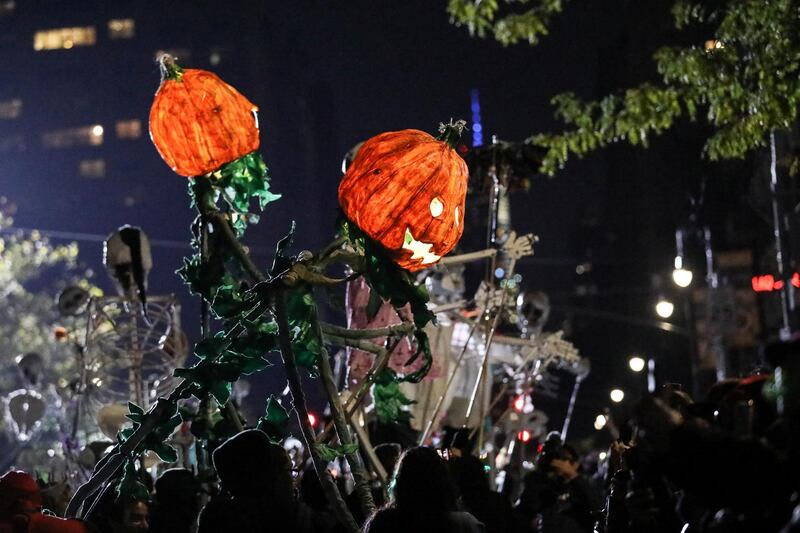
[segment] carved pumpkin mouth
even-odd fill
[[[442,257],[430,251],[434,244],[419,241],[414,238],[409,227],[407,227],[405,231],[404,242],[402,248],[412,252],[411,260],[420,260],[423,265],[434,263]]]

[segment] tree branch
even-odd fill
[[[400,335],[407,335],[414,331],[414,326],[413,322],[407,321],[402,322],[402,323],[382,328],[362,329],[350,329],[326,323],[320,323],[322,332],[339,338],[348,339],[372,339],[376,338]]]
[[[349,533],[359,533],[359,528],[348,509],[326,467],[315,448],[316,438],[308,420],[308,413],[301,381],[292,347],[285,301],[283,292],[279,291],[275,299],[275,309],[279,330],[279,343],[289,385],[298,419],[307,448],[311,454],[313,463],[324,492],[334,514]]]
[[[370,371],[360,384],[357,392],[347,403],[345,407],[345,415],[348,420],[353,416],[363,400],[377,376],[385,369],[394,350],[394,345],[390,348],[384,348],[370,342],[356,339],[344,339],[330,335],[325,335],[324,340],[332,344],[336,344],[342,346],[348,346],[372,353],[376,355],[375,363]],[[332,429],[332,424],[329,423],[320,434],[317,438],[319,442],[323,442],[327,440]]]
[[[266,277],[252,260],[244,247],[237,238],[224,214],[220,211],[215,211],[208,214],[215,228],[219,230],[231,252],[254,282],[261,282],[266,280]]]
[[[329,361],[327,351],[323,350],[319,358],[319,368],[324,388],[328,398],[334,425],[340,444],[345,445],[353,444],[353,440],[348,427],[338,390]],[[369,477],[366,473],[362,459],[357,450],[352,453],[346,455],[355,483],[355,490],[363,512],[365,516],[371,516],[376,508],[371,494]]]

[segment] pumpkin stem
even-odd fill
[[[184,71],[177,63],[175,57],[166,53],[161,53],[157,60],[159,64],[161,73],[162,82],[168,80],[181,81]]]
[[[440,135],[436,139],[447,143],[451,148],[455,149],[462,133],[466,128],[466,120],[458,120],[454,122],[451,118],[448,124],[440,123],[439,130]]]

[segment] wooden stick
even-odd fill
[[[445,266],[462,264],[486,258],[496,257],[497,249],[491,248],[478,251],[452,256],[446,256],[440,259],[437,264]]]
[[[336,337],[332,335],[325,335],[324,339],[332,344],[353,347],[376,354],[376,360],[373,367],[361,383],[354,397],[349,400],[345,409],[345,417],[351,418],[363,400],[372,384],[378,375],[387,365],[394,348],[388,349],[380,347],[370,342],[357,339],[344,339]],[[332,425],[330,422],[323,430],[317,438],[318,442],[323,442],[327,440],[332,429]]]
[[[381,481],[385,485],[388,480],[388,474],[376,454],[367,433],[361,425],[351,417],[350,422],[356,433],[373,466]]]
[[[414,329],[414,323],[409,321],[404,321],[402,323],[381,328],[361,329],[350,329],[326,323],[320,323],[322,332],[337,337],[347,339],[376,339],[376,338],[410,334]]]
[[[449,377],[444,390],[440,396],[434,409],[433,413],[427,423],[425,429],[420,436],[417,445],[422,446],[429,437],[447,395],[469,345],[469,342],[473,335],[477,327],[479,321],[476,320],[473,324],[468,335],[464,345],[456,361],[452,372]]]
[[[328,398],[334,425],[340,444],[345,446],[353,444],[353,440],[349,430],[344,412],[328,357],[327,351],[323,349],[318,359],[320,374],[325,392]],[[371,516],[376,509],[370,489],[370,480],[365,470],[363,462],[357,450],[352,453],[347,454],[346,457],[355,481],[355,490],[364,515]]]
[[[283,293],[276,294],[275,304],[276,318],[279,329],[279,343],[285,367],[290,390],[293,398],[293,403],[307,448],[311,455],[313,464],[324,492],[335,516],[349,533],[359,533],[359,528],[343,499],[327,468],[327,464],[320,458],[315,446],[316,438],[313,430],[310,425],[304,393],[291,342],[286,306]]]

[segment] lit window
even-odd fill
[[[81,160],[79,164],[79,175],[88,178],[101,178],[105,176],[106,168],[105,160],[101,159],[90,159],[86,160]]]
[[[129,39],[134,37],[135,33],[135,21],[132,19],[113,19],[108,22],[109,39]]]
[[[15,0],[2,0],[0,3],[0,16],[12,13],[15,9],[16,5]]]
[[[45,147],[52,148],[61,148],[75,146],[97,146],[103,143],[104,130],[102,126],[98,124],[88,126],[58,130],[47,132],[42,135],[42,142]]]
[[[140,138],[142,129],[141,126],[141,121],[138,119],[133,119],[129,120],[125,120],[117,121],[115,127],[117,137],[121,139],[131,139]]]
[[[706,40],[704,44],[704,48],[708,51],[712,51],[724,48],[724,42],[720,40],[714,39]]]
[[[25,150],[25,146],[24,139],[22,135],[12,135],[14,136],[0,137],[0,152],[19,151]]]
[[[22,115],[22,99],[10,99],[12,100],[0,101],[0,119],[15,119]]]
[[[94,26],[84,27],[60,28],[48,30],[37,31],[34,36],[34,49],[38,51],[47,50],[70,49],[76,46],[90,46],[96,44],[96,32]]]

